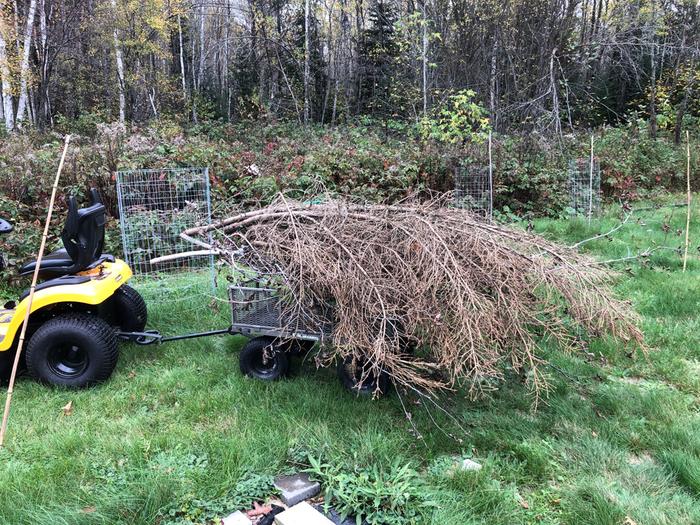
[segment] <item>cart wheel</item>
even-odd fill
[[[389,374],[382,371],[378,377],[372,372],[368,373],[364,381],[360,384],[364,374],[364,364],[357,360],[353,362],[352,358],[347,358],[338,364],[337,371],[339,379],[345,388],[359,395],[366,396],[374,395],[378,388],[380,395],[387,394],[391,384]]]
[[[244,346],[239,355],[239,363],[241,372],[245,375],[265,381],[273,381],[278,379],[287,374],[289,366],[289,362],[287,354],[281,350],[275,338],[271,337],[261,336],[252,339]]]
[[[144,300],[136,290],[125,284],[116,290],[112,298],[114,309],[115,323],[122,331],[129,332],[143,332],[145,328],[147,320],[147,306]]]
[[[38,328],[29,341],[26,352],[26,360],[29,374],[43,383],[80,388],[105,380],[111,375],[116,365],[118,356],[117,340],[113,330],[106,321],[98,317],[84,314],[66,314],[51,319]]]

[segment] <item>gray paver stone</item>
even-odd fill
[[[275,479],[275,485],[281,492],[280,498],[285,505],[291,507],[302,501],[316,496],[320,491],[320,484],[315,481],[311,481],[307,473],[298,473],[290,476],[281,476]]]

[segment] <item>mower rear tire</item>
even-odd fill
[[[147,322],[147,306],[141,295],[133,288],[125,284],[116,290],[112,298],[113,303],[115,324],[124,332],[143,332]]]
[[[118,355],[117,339],[113,328],[105,321],[97,316],[78,313],[62,314],[49,320],[38,328],[29,341],[26,352],[27,369],[30,375],[41,382],[53,385],[77,388],[86,387],[108,379],[116,366]]]
[[[274,337],[260,336],[249,340],[244,346],[239,355],[239,364],[241,372],[245,375],[265,381],[274,381],[279,379],[286,375],[289,369],[289,359],[287,354]]]

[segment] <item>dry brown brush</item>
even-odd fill
[[[267,207],[239,214],[205,228],[189,230],[182,235],[202,245],[205,231],[214,233],[214,246],[233,264],[242,264],[275,278],[288,292],[289,308],[305,315],[311,327],[333,322],[333,346],[324,355],[326,359],[353,359],[368,363],[364,370],[388,372],[396,383],[428,394],[465,383],[474,394],[501,380],[507,364],[518,370],[526,370],[536,393],[545,386],[540,345],[547,340],[555,340],[566,348],[574,348],[583,331],[593,336],[609,334],[628,344],[641,345],[642,337],[630,306],[616,299],[609,288],[610,273],[585,256],[522,230],[487,222],[465,210],[446,207],[444,200],[393,205],[357,204],[347,200],[326,200],[319,204],[304,204],[281,197]]]

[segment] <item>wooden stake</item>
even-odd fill
[[[489,220],[493,220],[493,171],[492,148],[492,132],[493,131],[489,130],[488,141],[488,147],[489,169]]]
[[[64,147],[54,182],[50,199],[46,221],[34,271],[23,322],[20,333],[8,387],[5,405],[0,432],[0,447],[4,447],[4,441],[9,415],[16,376],[21,354],[23,347],[28,323],[30,315],[40,267],[42,261],[51,220],[58,184],[63,167],[71,135],[67,135],[65,139]]]
[[[687,154],[687,214],[685,236],[685,247],[683,261],[683,272],[686,272],[689,244],[689,233],[691,213],[691,197],[690,174],[690,152],[689,131],[686,130]]]
[[[590,142],[589,181],[589,203],[588,218],[589,226],[592,218],[593,204],[593,180],[594,158],[594,148],[593,150],[594,142],[593,133],[591,136]]]

